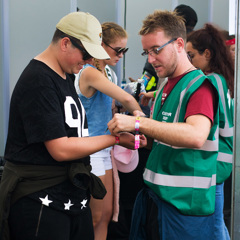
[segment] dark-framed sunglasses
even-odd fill
[[[84,48],[79,45],[76,41],[71,38],[69,38],[73,46],[74,46],[80,50],[83,54],[83,60],[88,60],[92,58],[93,58]]]
[[[149,53],[151,56],[155,56],[159,54],[160,50],[161,50],[166,46],[176,40],[177,40],[177,38],[173,38],[166,43],[159,47],[153,49],[149,51],[145,51],[140,54],[143,56],[148,56]]]
[[[117,56],[119,56],[122,52],[123,55],[127,52],[129,48],[122,48],[118,47],[114,48],[107,44],[108,43],[103,42],[103,43],[115,51]]]

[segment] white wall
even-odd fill
[[[13,0],[9,0],[10,5],[9,8],[9,17],[10,39],[10,93],[11,93],[21,73],[31,59],[41,52],[48,46],[51,41],[57,22],[65,15],[70,12],[70,0],[33,0],[35,1],[23,0],[19,1]]]

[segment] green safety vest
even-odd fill
[[[231,173],[232,169],[233,153],[233,99],[231,99],[225,78],[221,75],[215,73],[207,75],[208,77],[217,89],[219,94],[219,151],[217,161],[217,183],[222,183],[228,178]]]
[[[207,140],[201,149],[193,149],[181,147],[171,146],[162,142],[155,140],[153,144],[152,150],[149,156],[143,176],[145,184],[147,185],[162,199],[176,207],[182,214],[189,215],[208,215],[213,213],[215,208],[216,174],[216,163],[218,152],[218,113],[215,115],[214,122]],[[197,90],[207,77],[203,74],[201,70],[195,70],[185,75],[174,87],[162,106],[161,107],[162,89],[156,98],[153,115],[153,119],[162,122],[184,122],[187,104],[189,99],[193,93]]]

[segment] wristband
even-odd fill
[[[119,145],[120,141],[118,136],[115,136],[115,141],[116,139],[115,145]]]
[[[135,149],[138,149],[140,146],[140,138],[139,131],[140,121],[140,117],[136,117],[135,126]]]
[[[156,97],[157,90],[155,91],[154,91],[153,95],[155,99]]]

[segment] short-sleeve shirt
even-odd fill
[[[67,74],[67,79],[64,79],[42,62],[32,59],[21,75],[16,85],[12,95],[10,107],[9,125],[8,136],[5,151],[5,159],[16,164],[47,165],[66,165],[71,163],[71,161],[61,162],[54,160],[47,150],[44,143],[46,141],[63,137],[83,137],[88,136],[88,129],[85,111],[78,97],[74,87],[73,82]],[[58,185],[30,195],[30,197],[40,201],[40,198],[45,198],[47,194],[49,199],[53,201],[50,205],[60,210],[64,209],[64,204],[71,200],[73,212],[81,210],[81,201],[85,201],[89,197],[88,193],[77,188],[68,180]],[[87,158],[74,160],[74,162],[82,162],[89,163],[89,157],[85,157]]]
[[[204,82],[195,93],[193,93],[188,103],[185,116],[185,119],[190,116],[200,114],[205,116],[209,118],[213,124],[214,119],[215,101],[216,103],[215,98],[216,98],[214,89],[212,85],[209,81],[205,80]],[[164,102],[171,91],[177,83],[185,74],[184,74],[177,77],[169,79],[163,90],[162,99],[162,104],[164,104]]]

